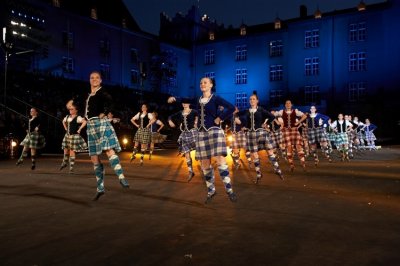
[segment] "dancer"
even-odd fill
[[[357,116],[356,115],[353,119],[353,124],[355,132],[355,137],[354,141],[356,149],[360,152],[361,148],[365,146],[364,137],[364,123],[360,122]]]
[[[237,197],[233,190],[229,173],[228,166],[226,162],[227,150],[224,132],[219,126],[221,121],[233,114],[234,106],[222,98],[212,93],[212,89],[215,85],[214,80],[205,76],[200,82],[200,87],[202,94],[198,102],[199,116],[199,127],[198,136],[196,140],[196,160],[201,160],[201,167],[204,175],[207,188],[208,191],[205,203],[209,203],[216,194],[214,170],[211,164],[211,158],[216,157],[220,176],[224,184],[225,189],[229,199],[233,202],[237,202]],[[219,106],[224,106],[224,111],[217,116],[218,112]],[[170,97],[168,100],[169,103],[176,101],[175,97]]]
[[[129,188],[129,185],[124,175],[117,152],[121,151],[121,148],[113,127],[110,123],[105,115],[111,108],[112,100],[111,95],[106,92],[101,85],[102,81],[100,72],[94,71],[90,73],[90,93],[86,101],[85,113],[85,117],[87,120],[87,130],[89,153],[93,165],[97,183],[97,191],[93,200],[98,200],[101,196],[105,194],[104,181],[104,167],[100,160],[99,156],[105,151],[111,166],[119,179],[120,184],[124,188]]]
[[[269,131],[268,133],[273,143],[274,151],[276,155],[278,161],[279,161],[279,157],[278,150],[280,150],[280,152],[285,161],[286,160],[287,160],[284,141],[283,140],[281,129],[281,125],[283,121],[281,117],[278,117],[271,121],[270,119],[268,122],[268,126]],[[271,111],[271,115],[272,113],[274,116],[275,111]]]
[[[88,148],[86,143],[80,134],[82,130],[87,124],[86,120],[77,114],[78,112],[77,107],[72,101],[67,104],[68,108],[70,114],[63,119],[62,123],[66,132],[62,142],[62,148],[64,151],[64,155],[63,160],[60,167],[60,171],[67,167],[69,162],[69,172],[72,173],[74,172],[74,168],[76,152],[79,151],[85,150]]]
[[[23,163],[23,161],[28,155],[29,149],[31,153],[31,162],[32,160],[31,170],[35,170],[36,166],[36,153],[38,149],[42,149],[46,144],[44,136],[40,132],[40,125],[41,123],[39,118],[37,109],[33,107],[30,110],[30,118],[28,122],[27,134],[23,141],[19,144],[24,147],[23,148],[21,155],[16,164],[18,166]]]
[[[315,166],[318,166],[319,160],[317,152],[317,143],[319,143],[322,151],[329,162],[332,162],[329,153],[328,143],[328,139],[325,131],[323,126],[324,122],[330,118],[317,112],[316,106],[310,106],[310,113],[307,118],[306,122],[308,130],[308,140],[310,144],[311,148],[311,152],[314,158],[314,162]]]
[[[250,109],[239,112],[239,116],[244,113],[245,117],[246,124],[244,127],[245,130],[248,130],[246,142],[247,142],[247,148],[251,153],[256,173],[256,178],[253,183],[258,184],[262,176],[260,165],[260,161],[258,152],[264,149],[267,151],[269,159],[274,169],[275,174],[277,174],[283,181],[283,176],[276,158],[274,152],[273,142],[263,127],[264,122],[266,119],[271,120],[275,120],[275,116],[270,113],[263,108],[258,106],[259,100],[257,94],[251,95],[249,100],[250,104]]]
[[[154,149],[155,143],[160,143],[164,142],[167,137],[168,136],[160,134],[160,132],[163,128],[164,127],[164,123],[158,119],[158,114],[157,112],[153,112],[153,117],[154,121],[151,125],[150,130],[151,128],[151,138],[149,154],[149,160],[151,160]]]
[[[190,182],[194,176],[193,164],[191,156],[191,151],[196,149],[196,144],[197,132],[198,112],[190,108],[190,99],[182,99],[182,104],[183,110],[176,113],[168,117],[168,122],[171,127],[176,127],[178,124],[181,131],[178,139],[179,149],[180,153],[184,154],[186,162],[188,169],[188,176],[187,181]]]
[[[375,142],[376,138],[374,132],[373,134],[374,130],[378,127],[375,125],[370,123],[370,121],[368,118],[366,119],[365,120],[364,130],[365,134],[365,138],[367,142],[368,148],[371,150],[376,150]]]
[[[231,155],[235,169],[238,169],[240,166],[240,150],[243,148],[247,154],[247,152],[246,134],[244,130],[242,130],[242,124],[239,116],[238,115],[239,110],[237,108],[232,116],[231,127],[232,139],[231,148],[232,150]],[[248,155],[250,159],[248,162],[251,163],[251,158],[250,153],[249,151]]]
[[[346,160],[349,161],[348,146],[349,145],[348,134],[347,132],[352,128],[352,124],[343,119],[344,118],[343,114],[339,114],[338,116],[338,120],[334,121],[330,126],[334,131],[336,135],[335,145],[340,152],[341,152],[342,156],[341,160],[344,161]]]
[[[290,165],[290,169],[293,173],[295,166],[294,168],[293,155],[293,145],[295,146],[299,158],[304,171],[306,170],[305,157],[304,151],[303,149],[301,136],[298,130],[298,126],[308,117],[305,114],[297,109],[292,109],[292,103],[289,99],[285,103],[285,109],[275,112],[275,116],[282,117],[283,122],[282,127],[282,134],[286,149],[287,158]],[[301,118],[298,121],[297,118]]]
[[[137,127],[138,129],[135,135],[134,140],[134,146],[133,151],[130,158],[130,162],[135,159],[138,151],[138,147],[140,142],[141,148],[141,154],[140,165],[143,165],[144,156],[148,145],[151,141],[151,132],[150,128],[154,121],[155,121],[152,114],[148,112],[148,108],[147,104],[142,104],[141,108],[141,112],[139,112],[131,119],[131,123]],[[139,123],[135,122],[139,120]]]

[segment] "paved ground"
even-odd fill
[[[186,164],[173,150],[162,150],[142,167],[136,162],[129,164],[128,153],[121,153],[122,163],[131,187],[127,192],[123,190],[109,167],[106,168],[106,194],[97,202],[90,201],[95,192],[95,180],[86,154],[79,155],[76,166],[76,175],[58,172],[61,156],[44,155],[38,159],[37,169],[31,172],[29,160],[20,167],[15,167],[15,160],[0,161],[0,265],[400,265],[400,147],[385,147],[381,150],[365,152],[352,161],[330,163],[322,161],[319,168],[313,168],[311,160],[309,171],[305,173],[298,167],[294,173],[289,173],[287,163],[283,164],[286,180],[282,181],[272,174],[271,167],[265,163],[263,168],[264,176],[260,185],[254,185],[250,178],[255,174],[246,167],[233,172],[234,188],[239,196],[238,203],[231,203],[223,191],[222,183],[217,179],[217,195],[210,205],[203,204],[206,191],[199,170],[191,183],[186,183]]]

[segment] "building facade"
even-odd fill
[[[325,13],[316,10],[314,14],[308,15],[306,7],[301,6],[299,17],[283,21],[278,18],[271,23],[249,26],[242,24],[239,28],[225,27],[205,15],[201,15],[198,7],[192,6],[186,15],[178,13],[172,19],[164,13],[160,14],[160,35],[156,36],[143,32],[129,13],[122,1],[107,3],[96,1],[74,4],[66,0],[31,0],[11,1],[2,1],[1,11],[3,34],[2,48],[10,42],[14,43],[7,62],[13,67],[72,79],[87,80],[89,72],[95,69],[102,71],[104,83],[140,90],[184,96],[196,97],[200,95],[199,80],[205,76],[216,78],[216,92],[240,108],[248,107],[248,97],[256,91],[261,103],[269,109],[281,108],[286,99],[291,99],[297,107],[306,111],[310,105],[316,105],[319,110],[333,116],[341,112],[378,118],[381,111],[388,114],[383,117],[395,128],[396,115],[391,112],[397,105],[400,61],[400,37],[397,33],[400,23],[400,1],[384,1],[377,4],[365,5],[362,0],[357,7]]]

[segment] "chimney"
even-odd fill
[[[306,18],[307,16],[307,7],[304,5],[300,5],[300,18]]]

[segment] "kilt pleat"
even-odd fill
[[[138,128],[138,129],[135,135],[134,140],[136,142],[138,142],[142,144],[149,144],[151,141],[151,132],[149,128]]]
[[[319,127],[317,128],[309,128],[308,131],[308,140],[310,144],[314,144],[328,141],[327,135],[324,129],[325,128]]]
[[[300,133],[297,128],[293,127],[295,128],[283,128],[282,131],[282,136],[286,147],[288,147],[292,145],[301,145],[302,143],[302,139]]]
[[[88,149],[87,143],[85,141],[82,137],[82,136],[78,134],[74,134],[70,135],[71,134],[65,134],[65,135],[62,142],[62,149],[67,149],[75,151],[84,151]]]
[[[226,141],[224,132],[221,128],[217,127],[212,127],[205,131],[198,131],[198,135],[196,141],[196,160],[201,160],[210,159],[215,156],[227,156],[227,152]]]
[[[113,149],[117,152],[122,151],[117,137],[115,131],[113,127],[107,119],[90,119],[87,124],[88,147],[90,156],[96,155],[100,155],[104,150],[108,150]]]
[[[45,147],[46,143],[44,136],[37,132],[31,132],[27,134],[24,139],[20,144],[21,146],[25,146],[31,149],[41,149]]]
[[[197,130],[192,130],[188,131],[182,131],[177,141],[179,145],[179,149],[181,153],[187,153],[191,151],[196,149]]]
[[[233,132],[232,135],[232,141],[231,148],[234,149],[242,149],[240,148],[246,149],[247,147],[247,137],[245,132],[241,131],[237,132]]]

